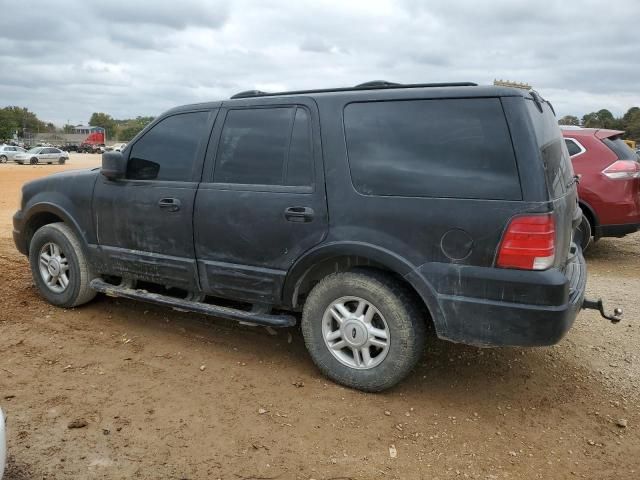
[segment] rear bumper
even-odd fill
[[[441,264],[421,266],[406,277],[415,285],[421,279],[433,287],[430,293],[435,295],[438,312],[432,316],[439,337],[455,342],[483,346],[544,346],[558,343],[571,327],[581,307],[586,285],[586,267],[582,252],[578,249],[570,260],[564,273],[557,269],[537,272]]]

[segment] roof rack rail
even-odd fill
[[[316,89],[293,91],[286,91],[269,93],[257,90],[249,90],[241,92],[230,97],[232,99],[237,99],[255,97],[273,96],[294,95],[311,94],[344,92],[362,90],[393,89],[425,88],[436,87],[459,87],[478,86],[478,84],[473,82],[426,83],[422,84],[401,84],[380,80],[376,80],[357,85],[354,87],[349,87],[322,89]]]
[[[373,80],[375,81],[370,81],[359,84],[353,87],[357,89],[362,88],[380,88],[396,86],[400,86],[402,84],[387,81],[383,80]]]
[[[258,90],[247,90],[238,93],[230,97],[231,99],[246,98],[251,97],[268,95],[268,92],[266,92]]]

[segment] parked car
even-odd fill
[[[563,127],[562,131],[574,170],[580,177],[578,190],[580,206],[585,218],[581,227],[582,246],[586,248],[592,236],[596,240],[602,237],[620,237],[637,231],[640,227],[640,163],[637,155],[622,139],[623,131],[603,129],[572,127]]]
[[[7,163],[10,159],[10,161],[14,161],[17,154],[25,152],[25,149],[17,146],[7,145],[0,145],[0,163]]]
[[[118,143],[113,145],[105,147],[105,151],[115,151],[120,152],[124,150],[127,144],[125,143]]]
[[[278,327],[295,325],[300,316],[305,343],[317,367],[334,381],[366,391],[379,391],[393,386],[413,369],[425,348],[427,322],[443,340],[486,346],[555,344],[567,333],[584,302],[586,271],[581,249],[572,242],[572,234],[581,217],[572,167],[551,106],[538,94],[517,89],[469,84],[402,85],[374,82],[352,88],[279,93],[243,92],[229,100],[174,108],[157,118],[120,152],[105,152],[101,169],[75,171],[35,180],[23,186],[20,208],[13,218],[15,245],[29,257],[33,278],[41,295],[54,305],[75,308],[101,292],[258,325]]]
[[[17,154],[15,158],[16,163],[23,164],[30,164],[34,165],[40,163],[45,163],[50,164],[54,163],[63,164],[69,159],[68,153],[57,148],[53,147],[35,147],[23,153]]]

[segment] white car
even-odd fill
[[[63,164],[69,159],[69,154],[66,152],[54,147],[35,147],[25,152],[17,154],[14,158],[16,163],[23,164],[30,164],[34,165],[40,163],[45,163],[50,164],[54,163]]]
[[[19,146],[7,145],[0,145],[0,163],[6,163],[9,161],[15,161],[15,156],[20,153],[24,153],[27,151]]]
[[[6,442],[5,425],[5,421],[2,409],[0,409],[0,479],[2,479],[5,467],[6,459]]]
[[[106,146],[105,151],[113,151],[120,152],[124,150],[127,144],[125,143],[119,143],[107,147]]]

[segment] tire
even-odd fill
[[[592,242],[592,228],[588,218],[583,214],[581,222],[577,228],[574,237],[576,243],[581,246],[583,253],[588,249]]]
[[[29,258],[33,279],[41,295],[53,305],[69,308],[81,305],[88,302],[94,298],[97,293],[88,286],[94,276],[79,240],[69,226],[63,223],[53,223],[44,226],[36,231],[30,243]],[[41,263],[41,256],[43,252],[56,261],[48,264]],[[47,270],[53,282],[53,286],[48,286],[44,277]],[[62,273],[66,273],[66,288],[60,279]],[[67,270],[61,269],[59,265],[65,265],[65,258]],[[55,255],[55,249],[52,245],[57,246],[59,255]],[[58,277],[54,277],[50,272],[59,273]]]
[[[0,163],[7,163],[8,159],[8,157],[4,155],[1,155],[0,158]]]
[[[411,291],[398,281],[387,275],[362,271],[331,274],[319,282],[311,291],[304,305],[301,326],[306,346],[314,362],[325,375],[336,382],[349,387],[368,392],[379,392],[394,386],[408,375],[422,356],[426,335],[426,324],[419,305]],[[337,313],[336,303],[348,309],[351,316],[344,315],[341,328],[329,307],[333,306]],[[362,300],[369,305],[357,316],[357,307]],[[375,327],[376,332],[386,332],[386,339],[378,334],[372,337],[371,327]],[[362,321],[371,311],[373,306],[373,318],[367,323]],[[368,344],[375,340],[379,344],[386,343],[386,349]],[[356,346],[357,355],[350,346],[354,344],[365,345],[361,347]],[[329,344],[333,346],[346,345],[338,349],[331,349]],[[364,354],[369,356],[369,367],[363,364],[367,361]],[[327,335],[334,338],[325,340]]]
[[[35,165],[39,163],[39,161],[37,157],[34,157],[30,159],[30,163],[31,165]]]
[[[58,160],[58,164],[63,165],[65,164],[66,160],[66,158],[64,157],[60,157]]]

